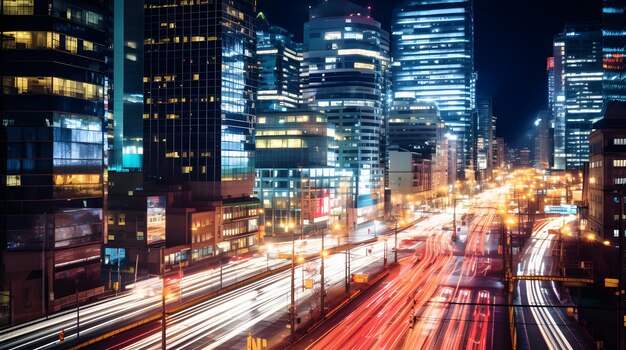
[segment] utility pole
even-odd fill
[[[624,262],[625,249],[624,244],[624,226],[623,222],[624,210],[624,194],[621,188],[618,193],[619,197],[618,203],[619,205],[619,237],[618,242],[619,246],[618,273],[618,279],[619,283],[618,286],[617,305],[618,309],[617,316],[617,324],[618,328],[617,332],[618,348],[620,350],[626,349],[626,336],[624,333],[626,326],[626,319],[624,302],[626,286],[624,272],[625,269]]]
[[[324,239],[325,233],[323,230],[321,240],[321,265],[320,269],[321,279],[321,285],[320,289],[321,293],[320,298],[320,310],[322,319],[325,319],[326,314],[325,313],[325,282],[324,278],[325,258],[325,252]]]
[[[165,295],[166,292],[165,287],[165,275],[164,256],[165,248],[163,245],[160,249],[161,261],[161,265],[162,287],[162,311],[161,320],[162,324],[161,329],[161,346],[162,350],[166,350],[166,305],[165,300],[166,302]]]
[[[394,261],[396,264],[398,260],[398,256],[397,252],[398,248],[397,244],[398,226],[398,222],[396,217],[395,225],[394,240]]]
[[[291,265],[291,301],[289,313],[290,323],[290,337],[292,342],[296,342],[295,325],[296,306],[295,303],[295,228],[292,228],[292,242]],[[286,226],[289,230],[290,223],[288,222]]]

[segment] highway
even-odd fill
[[[564,308],[560,307],[557,290],[558,285],[554,282],[548,281],[525,280],[518,282],[518,295],[515,303],[519,305],[539,305],[543,307],[516,307],[517,323],[520,343],[529,348],[565,349],[569,350],[578,349],[588,349],[593,344],[588,344],[577,329],[579,327],[575,319],[567,315]],[[549,230],[560,230],[563,223],[575,219],[571,217],[563,218],[558,217],[547,220],[536,229],[520,263],[517,267],[517,275],[537,276],[546,275],[558,275],[558,269],[553,267],[552,249],[558,248],[558,235],[550,234]],[[552,305],[558,307],[544,307]]]

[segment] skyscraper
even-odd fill
[[[407,97],[436,101],[441,117],[453,135],[464,143],[459,155],[457,170],[461,174],[469,167],[472,147],[472,113],[475,107],[474,34],[472,0],[408,0],[394,9],[392,21],[392,43],[393,53],[392,76],[394,97]]]
[[[158,0],[146,0],[144,8],[145,23],[144,116],[144,177],[147,190],[169,188],[188,192],[192,197],[176,205],[183,207],[211,208],[216,212],[220,229],[215,237],[197,237],[192,234],[192,241],[210,245],[214,250],[239,252],[255,244],[258,221],[258,200],[252,198],[254,179],[254,149],[253,138],[256,53],[254,20],[255,16],[255,0],[228,1],[224,0],[171,2]],[[181,242],[174,235],[183,233],[173,230],[166,232],[166,242]]]
[[[560,34],[554,37],[553,46],[553,60],[548,62],[548,85],[549,99],[548,104],[552,112],[552,122],[554,130],[554,168],[562,170],[565,169],[565,103],[564,80],[564,70],[565,44],[564,39]],[[554,88],[551,91],[550,87]],[[552,68],[550,65],[552,63]]]
[[[495,127],[493,115],[492,102],[491,97],[479,97],[477,100],[477,119],[475,129],[476,134],[475,141],[475,166],[479,180],[485,180],[491,177],[493,145],[495,136]]]
[[[563,71],[563,89],[565,109],[565,169],[577,169],[582,167],[583,163],[588,161],[589,153],[589,144],[586,137],[592,130],[592,123],[596,121],[602,117],[603,96],[602,87],[602,47],[600,27],[599,23],[574,23],[565,25],[565,30],[559,36],[564,46],[564,55],[561,63]]]
[[[310,10],[310,16],[304,27],[304,67],[303,71],[304,101],[312,108],[325,114],[329,122],[335,123],[339,150],[337,166],[353,172],[353,179],[345,202],[350,219],[346,220],[351,225],[377,218],[378,210],[383,204],[383,177],[384,161],[381,156],[380,136],[384,121],[386,89],[389,60],[389,42],[388,33],[381,29],[381,25],[371,17],[370,10],[344,0],[331,0],[323,2]]]
[[[258,79],[257,103],[256,108],[259,113],[274,111],[284,111],[297,109],[301,102],[300,72],[302,60],[302,44],[293,40],[293,34],[278,26],[272,26],[266,29],[257,32],[257,42],[256,51],[259,70]]]
[[[113,92],[109,99],[108,128],[108,165],[109,171],[125,172],[131,170],[138,170],[142,169],[143,145],[143,123],[142,119],[143,99],[143,1],[131,1],[115,0],[113,7],[114,14],[113,27],[113,58],[112,62],[113,78],[107,85]]]
[[[0,290],[7,292],[13,323],[33,319],[58,310],[71,299],[74,303],[78,292],[101,293],[100,274],[100,247],[103,241],[103,203],[105,196],[105,59],[107,44],[106,24],[109,6],[103,1],[28,1],[1,1],[0,30],[2,34],[2,50],[0,54],[0,75],[3,79],[0,97],[0,177],[0,261]]]
[[[603,86],[605,103],[612,100],[626,101],[626,3],[622,0],[603,0],[602,25],[602,52],[603,74]]]

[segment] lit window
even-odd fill
[[[115,223],[115,219],[113,215],[109,215],[107,221],[109,225],[113,225]]]
[[[115,240],[115,235],[111,234],[108,235],[108,240],[111,241]]]
[[[125,225],[125,214],[119,214],[118,219],[118,225],[123,226]]]
[[[626,160],[620,159],[615,159],[617,160],[613,160],[613,166],[616,167],[626,167]]]
[[[341,39],[341,32],[326,32],[324,36],[324,39],[327,40],[334,40]]]
[[[7,175],[6,178],[6,185],[9,186],[21,186],[21,175]]]
[[[626,138],[618,138],[614,139],[614,144],[617,145],[626,145]]]
[[[65,39],[65,49],[70,52],[75,53],[77,52],[78,43],[77,38],[66,36]]]
[[[199,74],[193,74],[193,80],[199,80]]]
[[[2,0],[3,12],[4,15],[33,15],[34,4],[34,0]]]
[[[83,41],[83,50],[86,51],[95,51],[94,47],[94,43],[93,43],[89,41]]]

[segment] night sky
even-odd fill
[[[478,73],[478,95],[489,95],[493,96],[494,112],[498,119],[496,135],[504,137],[511,146],[522,146],[529,141],[525,134],[530,130],[537,111],[547,108],[547,91],[546,58],[552,55],[552,40],[554,35],[562,31],[566,22],[581,21],[599,21],[601,17],[601,0],[475,0],[475,68]],[[298,41],[302,40],[303,23],[307,20],[308,5],[316,5],[320,1],[284,0],[258,0],[257,9],[264,12],[270,24],[281,26],[293,33]],[[373,17],[382,23],[383,28],[389,31],[393,8],[403,0],[350,0],[364,6],[371,5]]]

